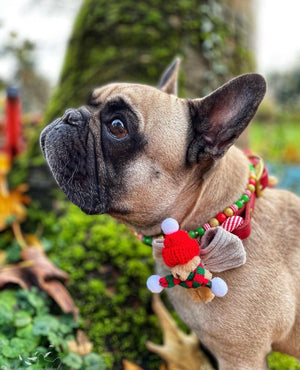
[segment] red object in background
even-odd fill
[[[6,112],[5,123],[6,141],[5,150],[9,155],[12,158],[19,154],[21,150],[21,107],[20,94],[19,89],[12,87],[7,88]]]

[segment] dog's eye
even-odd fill
[[[111,135],[119,139],[121,139],[127,136],[128,133],[126,128],[122,121],[118,119],[116,119],[114,120],[107,125],[108,129]]]

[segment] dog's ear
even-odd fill
[[[177,57],[167,68],[164,72],[159,82],[158,87],[160,90],[169,94],[177,95],[177,85],[179,69],[181,61],[181,59]]]
[[[235,141],[242,132],[247,126],[254,115],[258,107],[266,92],[266,83],[264,79],[260,74],[246,74],[233,79],[207,96],[201,99],[188,100],[192,125],[192,132],[187,155],[188,163],[198,162],[205,157],[215,159],[222,157],[226,151]]]

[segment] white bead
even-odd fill
[[[179,225],[177,221],[175,219],[171,218],[168,218],[164,220],[161,225],[161,228],[164,234],[167,235],[171,234],[179,230]]]
[[[147,280],[147,288],[153,293],[159,293],[164,289],[159,283],[159,279],[162,278],[158,275],[151,275]]]
[[[216,277],[211,280],[212,284],[211,290],[214,295],[218,297],[222,297],[226,295],[228,291],[228,287],[225,281],[222,279],[218,277]]]

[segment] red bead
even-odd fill
[[[216,218],[219,222],[221,225],[227,218],[227,217],[224,213],[221,213],[217,214]]]
[[[249,179],[249,184],[251,184],[255,186],[256,185],[256,181],[253,179]]]

